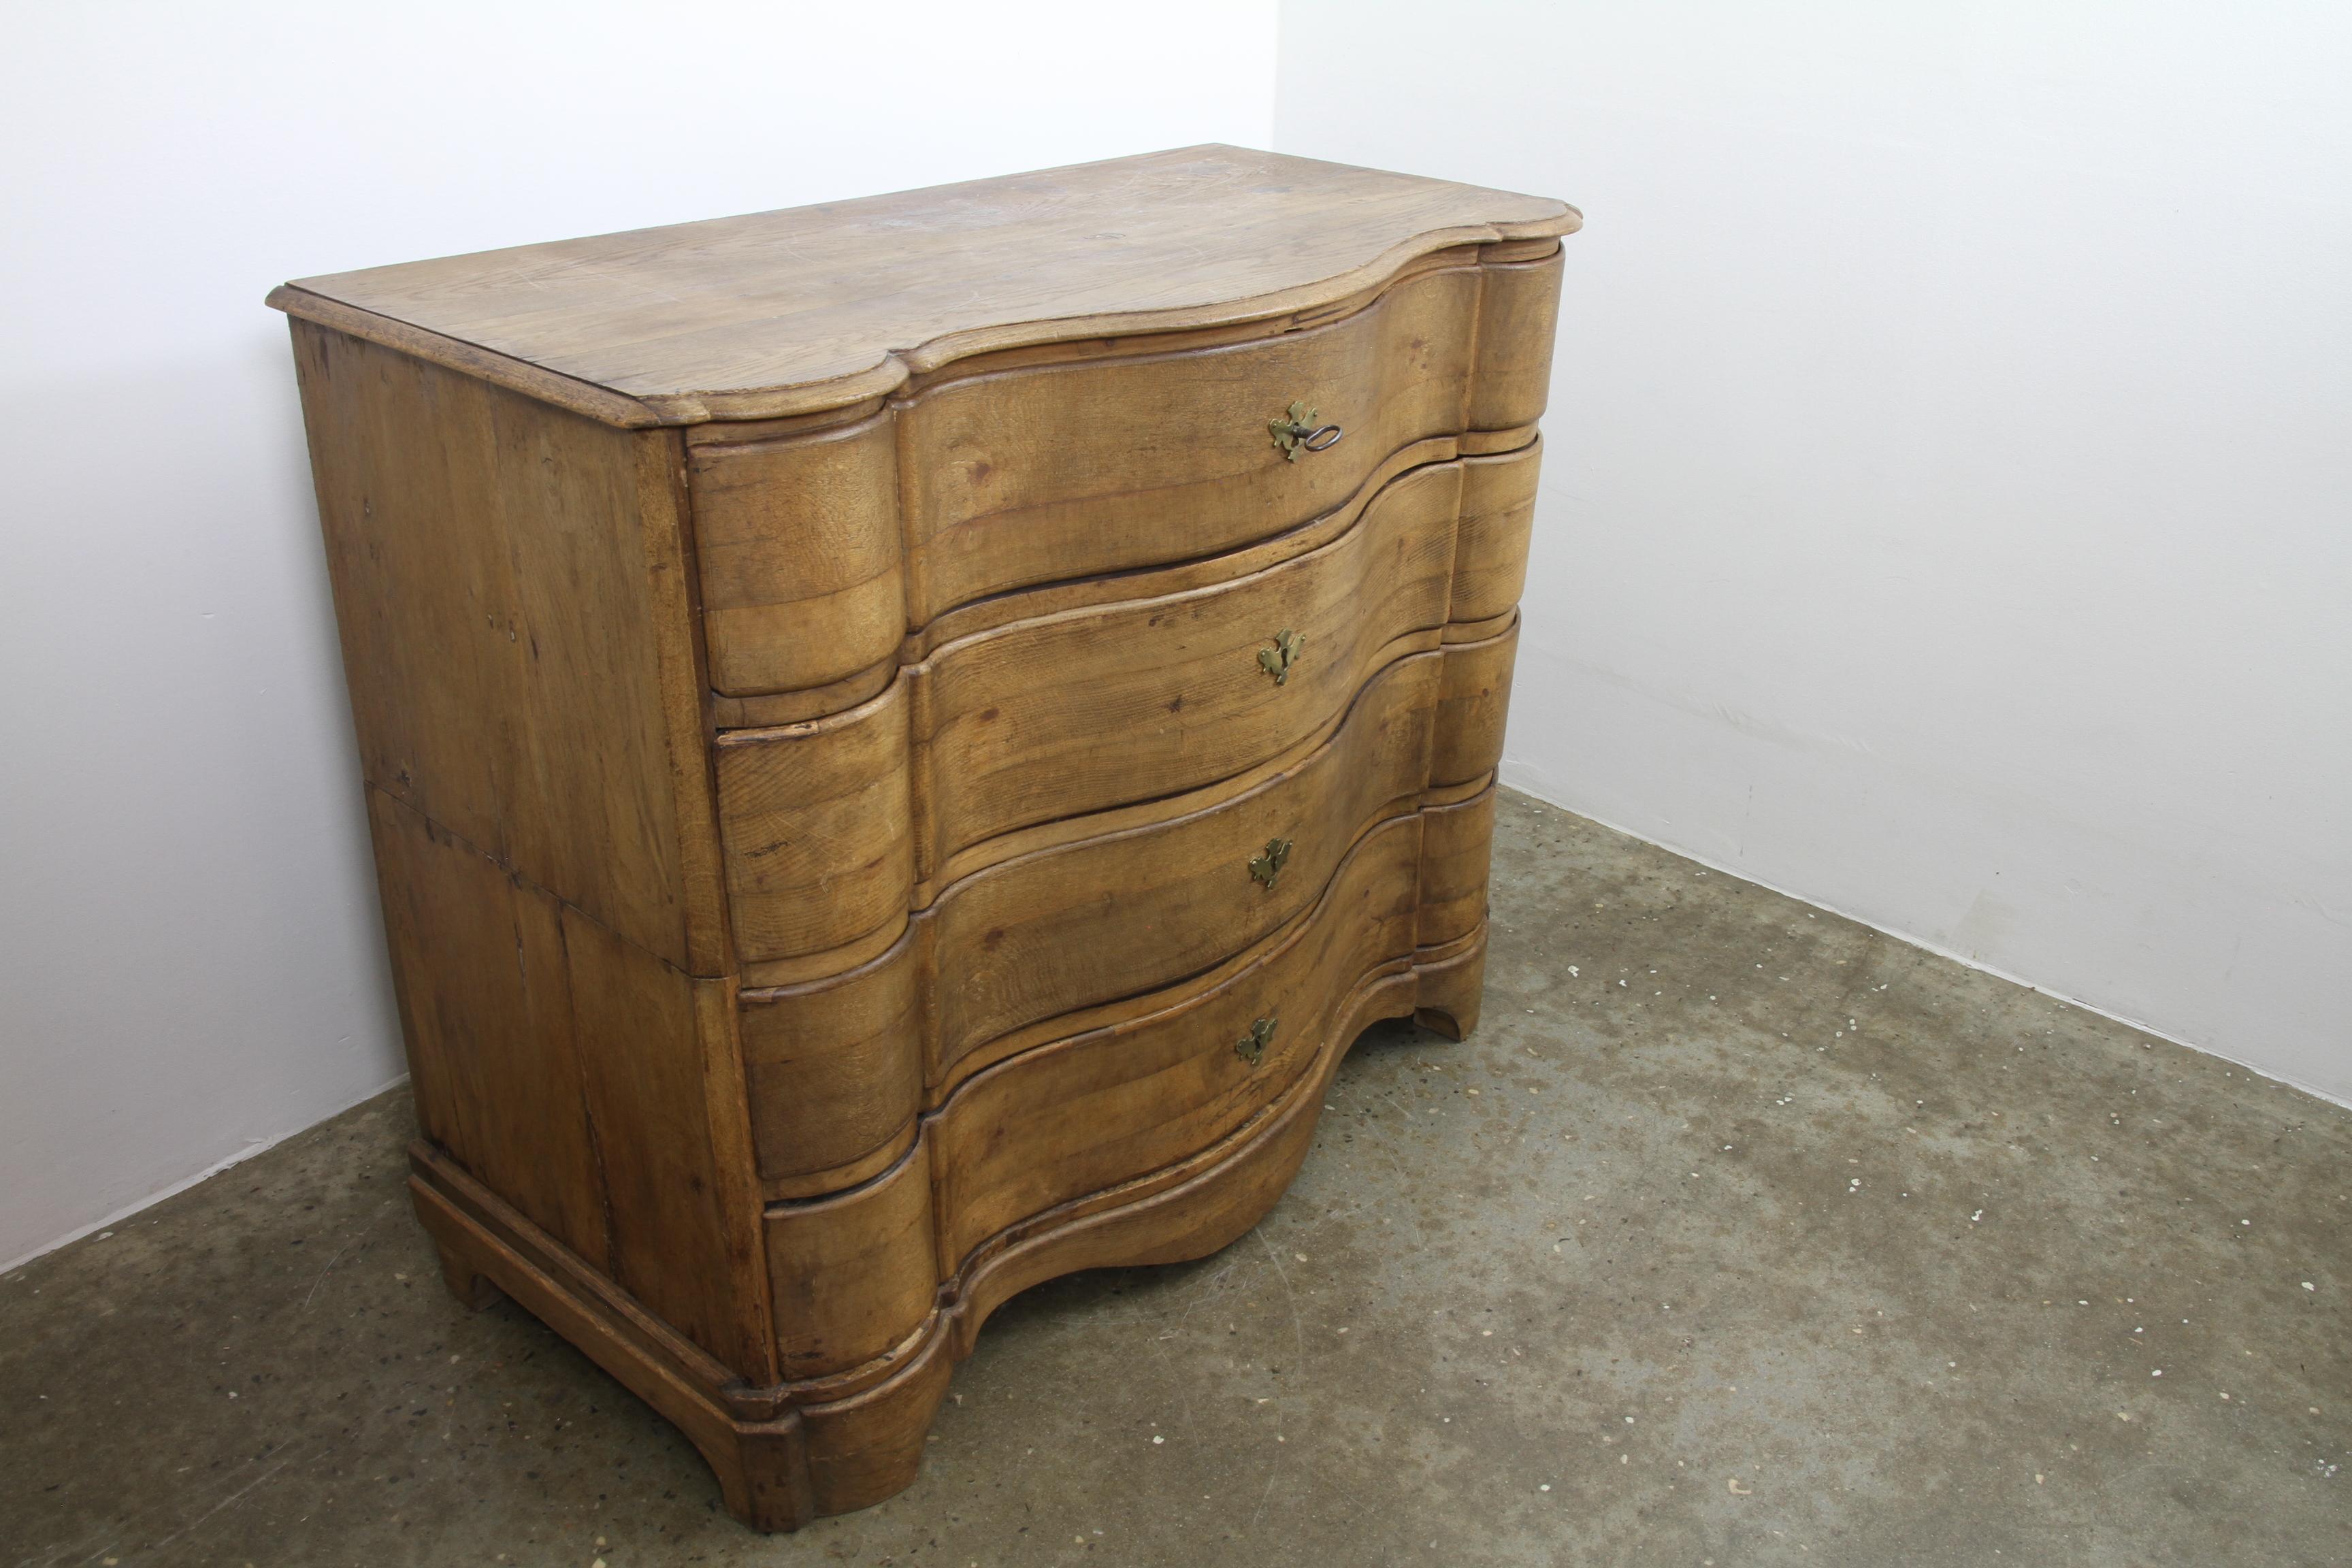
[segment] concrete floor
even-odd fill
[[[1255,1235],[1200,1264],[1064,1279],[1010,1303],[959,1373],[919,1485],[883,1507],[765,1540],[730,1522],[699,1459],[665,1424],[510,1304],[469,1317],[448,1299],[400,1188],[408,1107],[391,1094],[0,1282],[0,1562],[20,1564],[425,1564],[1063,1563],[2154,1564],[2352,1563],[2352,1113],[1894,942],[1517,796],[1503,805],[1486,1022],[1466,1046],[1383,1026],[1346,1063],[1302,1178]]]

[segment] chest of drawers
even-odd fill
[[[909,1483],[952,1363],[1007,1296],[1061,1272],[1201,1257],[1247,1231],[1303,1160],[1328,1073],[1368,1022],[1410,1015],[1458,1037],[1477,1016],[1491,813],[1550,362],[1561,237],[1580,220],[1557,201],[1212,146],[896,195],[304,279],[270,296],[289,315],[418,1118],[410,1189],[461,1298],[511,1295],[679,1426],[711,1462],[730,1510],[764,1529],[873,1503]]]

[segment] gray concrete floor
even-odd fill
[[[468,1316],[446,1296],[400,1188],[408,1106],[388,1095],[0,1283],[0,1562],[30,1564],[1031,1563],[2288,1564],[2352,1563],[2352,1113],[1899,943],[1518,796],[1503,805],[1486,1022],[1465,1046],[1382,1026],[1346,1062],[1300,1181],[1254,1235],[1199,1264],[1066,1279],[1011,1302],[960,1371],[917,1487],[879,1508],[764,1540],[730,1521],[698,1457],[660,1420],[511,1304]]]

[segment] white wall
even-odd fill
[[[1826,1],[1422,5],[1285,0],[1275,138],[1278,149],[1534,191],[1580,203],[1590,226],[1568,242],[1565,309],[1506,778],[1576,811],[2339,1098],[2352,1098],[2352,9],[2327,0],[2252,6],[2037,0],[1939,5]]]
[[[454,252],[839,197],[1213,140],[1265,146],[1270,134],[1274,15],[1268,0],[1206,0],[1074,12],[1066,5],[790,5],[718,0],[678,14],[578,0],[344,6],[246,2],[218,5],[14,6],[0,83],[0,1260],[41,1249],[369,1095],[402,1070],[284,325],[260,300],[282,279]]]

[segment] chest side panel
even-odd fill
[[[293,323],[315,480],[365,779],[665,961],[704,974],[719,973],[724,953],[686,547],[680,527],[676,436],[623,432],[336,331]]]
[[[731,1368],[762,1376],[773,1360],[740,1076],[698,676],[676,437],[615,430],[354,339],[297,321],[297,354],[397,990],[423,1131],[478,1181]]]

